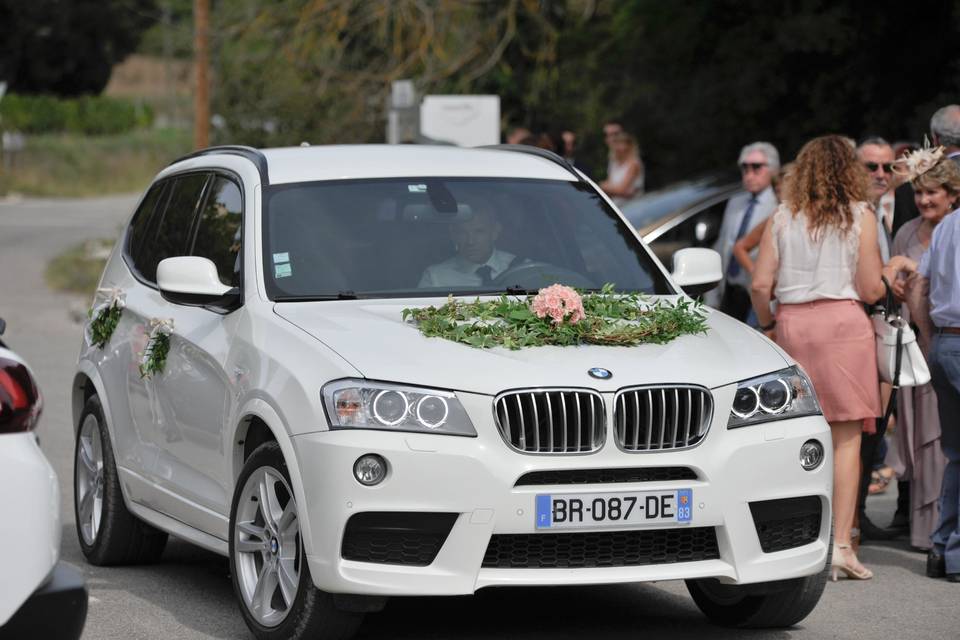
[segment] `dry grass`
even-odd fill
[[[123,135],[89,137],[67,134],[36,135],[28,137],[26,149],[18,153],[9,169],[5,158],[4,168],[0,175],[0,194],[18,193],[23,195],[77,197],[141,191],[162,167],[192,149],[191,131],[178,129],[139,130]]]
[[[113,239],[103,239],[88,241],[75,245],[49,262],[45,272],[45,278],[48,286],[52,289],[65,292],[81,294],[89,298],[93,295],[113,244]]]

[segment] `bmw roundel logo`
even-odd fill
[[[603,368],[595,367],[588,370],[588,375],[595,378],[605,380],[611,378],[613,374],[608,370]]]

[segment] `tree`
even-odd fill
[[[451,87],[464,92],[473,89],[478,78],[492,72],[518,33],[518,23],[538,4],[527,1],[481,2],[401,0],[390,2],[369,2],[362,0],[283,0],[219,5],[215,10],[216,64],[215,111],[226,119],[225,138],[260,144],[310,142],[375,141],[383,140],[385,106],[392,80],[413,78],[423,93]]]
[[[65,96],[100,93],[107,84],[114,64],[121,61],[136,48],[142,31],[160,16],[152,0],[0,0],[0,80],[7,81],[9,90],[20,93],[49,93]]]

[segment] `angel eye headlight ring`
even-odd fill
[[[409,401],[404,393],[393,389],[384,389],[377,393],[372,404],[372,409],[375,419],[387,426],[394,426],[399,424],[404,421],[409,412]],[[399,406],[391,407],[388,404],[393,396],[398,396],[402,401],[403,410],[398,413]],[[385,417],[384,413],[389,413]]]
[[[785,379],[778,378],[759,385],[756,390],[760,408],[767,413],[775,415],[783,412],[789,407],[793,399],[793,390]]]

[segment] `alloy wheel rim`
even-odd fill
[[[266,627],[275,627],[287,617],[297,596],[303,560],[296,503],[289,485],[279,472],[269,467],[260,467],[247,479],[241,494],[234,526],[234,558],[237,578],[245,607],[257,622]]]
[[[77,515],[84,543],[89,546],[96,542],[100,527],[103,507],[104,475],[103,452],[98,420],[94,415],[88,415],[82,424],[78,444],[75,464],[76,472],[75,484],[77,507]]]

